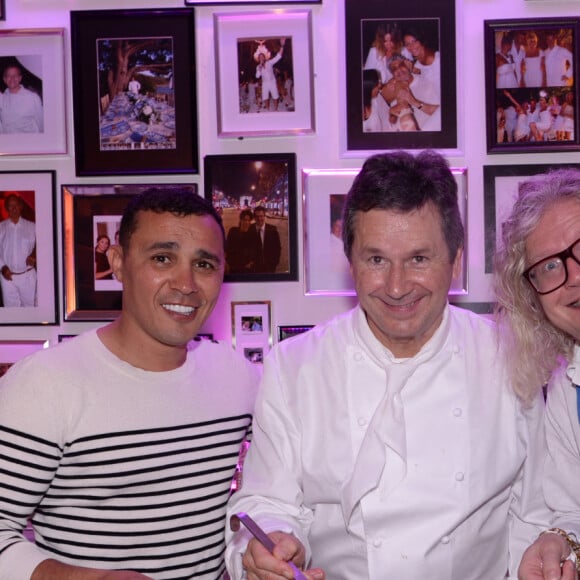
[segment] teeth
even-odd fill
[[[163,308],[176,313],[187,315],[191,314],[195,309],[194,307],[175,304],[163,304]]]

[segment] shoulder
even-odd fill
[[[452,332],[457,339],[465,344],[475,342],[482,341],[482,345],[487,346],[492,344],[497,345],[497,338],[496,325],[493,319],[470,311],[466,309],[450,305],[449,307]]]
[[[237,389],[241,385],[245,385],[252,390],[260,377],[260,367],[251,363],[229,345],[224,342],[213,340],[203,339],[199,341],[193,340],[188,346],[188,364],[192,364],[196,375],[204,375],[210,380],[231,384],[234,381]]]
[[[316,326],[306,332],[283,341],[274,347],[275,357],[285,362],[289,361],[290,365],[298,364],[302,360],[308,360],[320,356],[324,358],[331,352],[336,351],[339,357],[343,357],[346,345],[351,339],[353,335],[353,323],[352,319],[356,309],[339,315],[322,324]]]

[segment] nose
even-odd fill
[[[172,288],[179,291],[182,294],[187,295],[198,292],[199,290],[196,280],[195,273],[191,265],[187,264],[188,265],[179,266],[175,268],[171,282]]]
[[[385,274],[384,288],[387,295],[396,299],[400,299],[408,293],[407,282],[407,273],[403,264],[391,264]]]
[[[580,265],[574,256],[569,256],[566,261],[566,266],[568,275],[567,278],[567,285],[574,286],[580,285]]]

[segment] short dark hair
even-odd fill
[[[449,251],[450,261],[454,261],[458,250],[464,246],[464,231],[457,200],[457,185],[446,161],[441,155],[432,151],[424,151],[415,156],[403,151],[391,153],[377,154],[367,159],[347,195],[343,211],[343,243],[346,256],[350,260],[354,238],[356,217],[359,212],[367,212],[373,209],[393,210],[406,213],[431,203],[439,210],[443,232]]]
[[[119,232],[119,243],[124,250],[128,249],[131,236],[137,229],[139,212],[150,211],[157,213],[170,213],[181,217],[191,215],[203,216],[208,215],[212,217],[220,227],[222,238],[225,245],[225,232],[221,218],[212,204],[187,188],[163,188],[159,187],[145,190],[131,198],[123,214]]]
[[[265,207],[260,205],[254,208],[254,214],[257,212],[263,212],[265,215],[267,212],[267,211]]]
[[[245,209],[240,212],[239,217],[240,223],[242,219],[247,216],[252,220],[254,216],[253,215],[252,211],[249,209]]]

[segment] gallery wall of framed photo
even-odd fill
[[[272,345],[355,305],[347,265],[341,261],[339,279],[317,276],[333,251],[333,222],[345,193],[366,157],[382,150],[435,148],[446,156],[459,183],[467,235],[465,266],[450,301],[485,314],[493,301],[488,247],[495,241],[495,229],[519,180],[555,165],[580,163],[580,132],[574,112],[579,96],[580,18],[577,1],[488,0],[478,3],[456,0],[423,1],[361,0],[124,0],[120,10],[118,0],[5,0],[0,3],[0,67],[19,73],[42,105],[41,129],[35,136],[21,128],[0,131],[0,218],[5,219],[4,202],[15,190],[26,202],[23,213],[33,225],[38,242],[36,303],[24,307],[0,305],[0,339],[12,359],[28,345],[43,347],[105,323],[118,313],[121,292],[115,280],[92,279],[92,267],[82,267],[82,254],[92,263],[99,236],[113,242],[124,199],[150,184],[185,186],[212,201],[228,220],[228,230],[239,237],[243,211],[264,204],[266,223],[276,230],[271,262],[249,271],[246,264],[230,263],[220,300],[201,333],[243,348],[257,363]],[[408,35],[431,46],[437,66],[422,71],[425,106],[416,116],[377,126],[365,120],[365,93],[381,75],[375,40],[382,34]],[[510,127],[505,111],[524,102],[537,101],[539,107],[558,105],[570,113],[558,128]],[[534,39],[543,51],[555,41],[562,49],[558,75],[537,72],[530,59],[525,78],[516,60]],[[275,99],[255,77],[270,66],[277,66],[279,94]],[[120,54],[126,59],[125,77],[108,72]],[[501,62],[502,45],[512,56]],[[534,141],[520,136],[536,131]],[[260,330],[246,330],[247,322]]]

